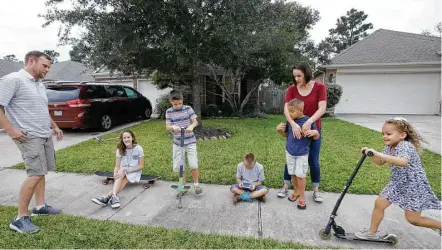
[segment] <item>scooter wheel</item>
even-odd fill
[[[108,180],[103,180],[102,183],[103,185],[107,185],[109,183]]]
[[[329,240],[331,237],[331,232],[328,233],[330,234],[325,235],[325,229],[321,229],[319,232],[319,237],[323,240]]]
[[[398,239],[396,235],[392,234],[389,234],[385,239],[389,241],[388,245],[389,244],[390,244],[394,246],[395,245],[398,243]]]

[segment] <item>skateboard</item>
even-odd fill
[[[142,185],[146,189],[150,188],[153,184],[157,183],[157,181],[159,178],[158,176],[150,175],[141,175],[141,179],[139,180],[146,181],[148,182]],[[95,171],[94,174],[98,176],[106,177],[107,178],[102,181],[103,186],[109,184],[110,181],[114,181],[114,177],[113,173],[104,171]]]

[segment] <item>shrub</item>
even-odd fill
[[[326,83],[327,91],[327,107],[328,109],[332,108],[339,103],[341,97],[343,92],[342,86],[341,86],[337,84],[328,83],[327,85]]]

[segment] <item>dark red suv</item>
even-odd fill
[[[47,84],[47,93],[49,104],[48,106],[50,114],[55,123],[61,128],[98,128],[102,130],[108,130],[117,123],[139,119],[149,119],[152,113],[152,106],[149,100],[133,88],[125,86],[103,83],[77,82],[60,82]]]

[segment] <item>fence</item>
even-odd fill
[[[262,110],[266,113],[273,114],[282,114],[284,109],[285,90],[280,89],[272,87],[268,87],[270,88],[263,88],[259,93],[259,99]]]

